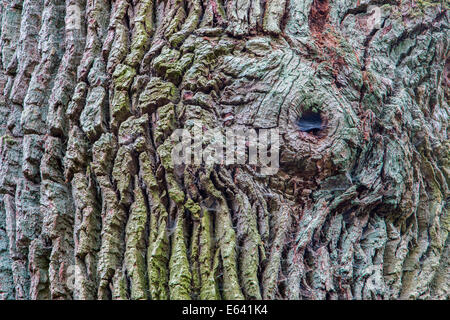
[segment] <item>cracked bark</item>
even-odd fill
[[[2,0],[0,10],[0,299],[449,299],[449,146],[448,133],[450,67],[447,4],[439,1],[389,1],[383,5],[380,27],[372,25],[367,9],[379,1],[287,0],[268,1],[254,0],[118,0],[114,1],[72,0]],[[262,177],[250,165],[174,167],[170,160],[175,128],[192,129],[193,120],[202,120],[204,128],[279,128],[282,134],[279,172],[275,176]],[[322,130],[302,132],[298,125],[300,115],[319,112],[324,124]],[[66,15],[74,6],[81,11],[80,28],[70,29]]]

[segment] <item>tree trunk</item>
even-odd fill
[[[450,279],[448,231],[450,227],[449,204],[450,143],[448,136],[450,66],[447,1],[397,1],[333,0],[0,0],[0,299],[448,299]],[[243,164],[172,163],[177,128],[204,134],[217,127],[221,132],[238,128],[253,132],[277,128],[280,134],[279,171],[265,175],[247,161]]]

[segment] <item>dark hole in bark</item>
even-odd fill
[[[303,113],[301,117],[297,120],[297,124],[299,128],[301,131],[316,134],[321,130],[323,129],[323,120],[319,112],[317,112],[308,111]]]

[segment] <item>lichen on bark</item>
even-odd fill
[[[278,0],[221,1],[217,0],[64,0],[0,0],[0,299],[449,299],[449,205],[450,143],[448,137],[450,66],[449,49],[448,3],[441,1],[396,1]],[[177,141],[177,128],[204,135],[203,147],[214,144],[209,129],[280,129],[280,168],[275,175],[263,176],[252,165],[173,164],[172,152]],[[302,126],[313,118],[315,127]]]

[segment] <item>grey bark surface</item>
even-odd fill
[[[449,207],[450,142],[448,136],[450,67],[447,1],[291,0],[0,0],[0,299],[448,299],[450,282]],[[251,165],[173,165],[171,158],[176,128],[193,129],[200,120],[203,129],[244,127],[248,129],[278,128],[281,132],[280,169],[275,176],[262,176]],[[322,127],[309,123],[313,131],[302,130],[301,115],[320,114]],[[74,26],[70,17],[75,7],[80,13],[79,25]],[[368,10],[373,5],[381,10],[378,22]]]

